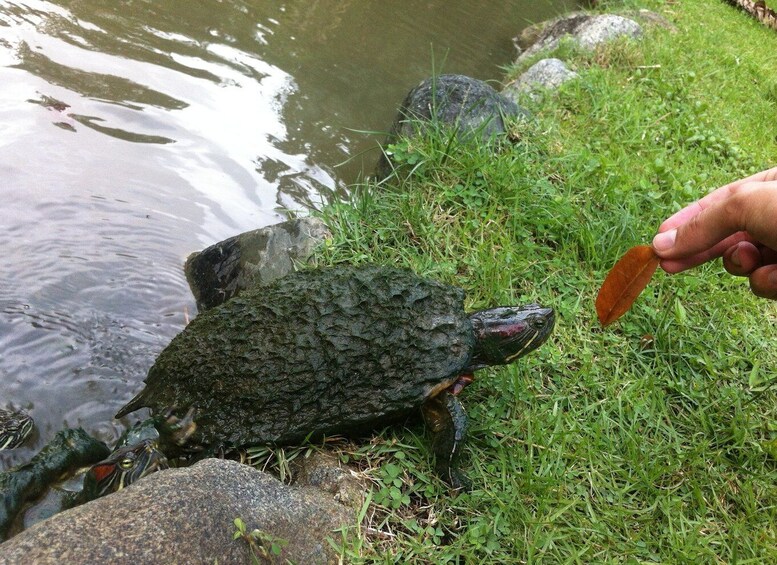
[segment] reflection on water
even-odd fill
[[[358,132],[386,130],[405,92],[436,69],[496,80],[514,52],[510,40],[528,22],[544,19],[574,5],[570,0],[474,2],[444,0],[380,2],[373,0],[152,2],[148,0],[0,1],[0,356],[0,405],[28,409],[38,424],[38,434],[25,448],[0,455],[0,468],[26,459],[64,426],[80,426],[110,442],[123,427],[111,417],[137,390],[155,356],[195,311],[180,267],[189,253],[231,235],[283,220],[285,210],[304,209],[346,192],[346,186],[375,164],[378,137]]]

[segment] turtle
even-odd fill
[[[17,448],[24,442],[34,427],[34,423],[33,418],[21,411],[4,409],[0,408],[0,450]]]
[[[262,286],[244,292],[194,318],[159,355],[147,375],[144,388],[115,415],[118,419],[146,406],[152,413],[193,411],[196,427],[187,446],[245,447],[255,445],[295,445],[331,436],[356,436],[421,415],[431,433],[437,472],[455,489],[469,489],[470,483],[458,466],[458,458],[466,435],[467,417],[457,395],[473,380],[473,372],[488,366],[509,364],[544,343],[555,325],[554,309],[532,304],[464,312],[464,290],[397,268],[379,265],[341,266],[302,269]]]
[[[193,418],[193,410],[191,410],[180,420],[174,414],[167,413],[138,422],[123,433],[111,453],[100,461],[90,466],[85,475],[83,487],[78,498],[73,505],[89,501],[120,490],[150,474],[170,467],[163,449],[169,449],[185,444],[189,437],[197,428]]]
[[[84,486],[81,492],[83,502],[95,499],[110,493],[118,491],[132,484],[141,478],[156,471],[168,469],[169,465],[164,452],[160,450],[158,442],[152,439],[143,439],[129,445],[116,449],[107,457],[101,461],[92,465],[87,472],[84,481]]]
[[[74,507],[119,490],[156,471],[169,468],[168,460],[160,447],[183,444],[195,428],[191,412],[181,419],[172,415],[162,414],[137,423],[123,433],[112,451],[101,441],[91,436],[81,428],[67,428],[59,431],[47,445],[27,463],[0,474],[0,543],[8,538],[12,530],[19,530],[23,522],[18,517],[29,505],[42,498],[54,484],[76,477],[83,473],[83,485],[80,491],[65,491],[57,503],[50,502],[47,511],[51,514]]]

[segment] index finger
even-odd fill
[[[740,185],[750,182],[765,182],[777,180],[777,166],[733,182],[718,188],[708,194],[697,201],[685,207],[668,218],[659,226],[658,233],[664,232],[677,227],[685,223],[691,218],[710,206],[729,197],[733,191],[737,189]]]

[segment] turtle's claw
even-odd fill
[[[457,468],[444,463],[436,465],[436,472],[441,477],[451,486],[451,488],[459,492],[469,492],[472,490],[473,486],[472,482],[464,472]]]
[[[183,418],[179,420],[173,416],[166,421],[169,425],[172,432],[171,439],[176,445],[181,446],[185,444],[189,438],[193,435],[197,428],[194,418],[195,410],[192,406]]]

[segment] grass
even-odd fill
[[[401,166],[390,183],[357,185],[349,202],[334,203],[322,212],[335,237],[319,256],[320,264],[373,262],[403,266],[468,290],[468,308],[535,301],[557,309],[556,331],[548,343],[511,367],[483,370],[461,396],[472,421],[464,463],[476,489],[456,496],[434,475],[422,428],[385,430],[372,441],[342,455],[360,467],[376,484],[359,524],[335,542],[345,562],[494,563],[760,563],[777,561],[777,346],[777,304],[752,297],[744,280],[728,276],[717,262],[671,278],[660,272],[629,313],[605,331],[595,322],[594,297],[608,269],[631,245],[649,242],[659,223],[679,207],[719,185],[772,165],[777,146],[773,121],[777,104],[777,35],[724,3],[698,0],[666,1],[625,2],[625,7],[648,7],[667,17],[678,31],[650,27],[639,42],[619,41],[588,54],[562,47],[569,64],[582,76],[555,94],[525,103],[536,118],[512,125],[509,142],[496,146],[451,143],[451,135],[441,130],[398,142],[391,148]]]

